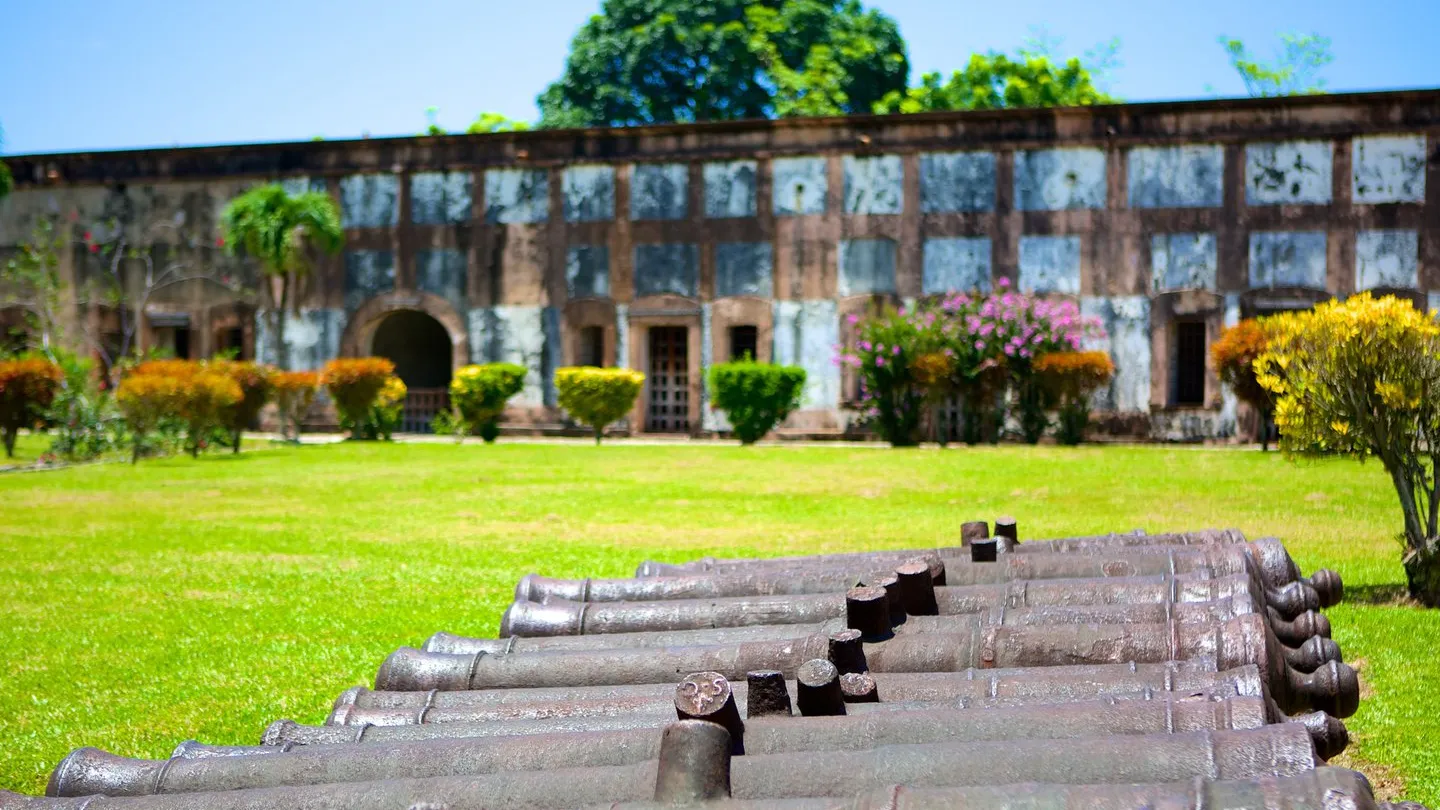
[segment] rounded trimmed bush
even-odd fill
[[[554,378],[558,393],[558,404],[576,420],[594,429],[596,444],[600,443],[605,427],[625,416],[633,406],[643,387],[645,375],[637,371],[619,368],[565,367],[556,370]]]
[[[724,411],[736,435],[743,444],[752,444],[763,437],[798,407],[806,378],[806,372],[800,367],[761,363],[748,359],[715,365],[710,369],[709,380],[713,405]]]

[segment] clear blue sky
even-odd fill
[[[425,107],[437,106],[442,127],[461,130],[482,109],[533,120],[536,95],[560,73],[572,33],[599,7],[599,0],[409,0],[252,0],[225,3],[202,0],[0,0],[5,42],[0,48],[0,120],[5,154],[176,145],[410,134],[425,128]],[[1110,92],[1134,101],[1244,94],[1215,38],[1223,32],[1269,54],[1278,31],[1313,31],[1332,37],[1335,61],[1323,75],[1335,91],[1440,86],[1440,62],[1432,42],[1440,25],[1440,0],[877,0],[870,3],[896,18],[909,42],[913,74],[936,69],[949,72],[976,50],[1014,50],[1037,24],[1064,40],[1061,52],[1078,52],[1118,35],[1121,65],[1113,72]]]

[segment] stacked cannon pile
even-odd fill
[[[1381,808],[1362,775],[1322,764],[1348,743],[1342,719],[1357,710],[1359,686],[1318,610],[1341,599],[1341,580],[1328,570],[1304,578],[1278,540],[1248,540],[1235,530],[1156,535],[1135,533],[1020,543],[1014,520],[964,524],[959,547],[761,560],[701,560],[676,566],[644,562],[634,579],[559,580],[530,575],[521,580],[495,640],[437,633],[421,649],[401,648],[383,662],[373,689],[354,687],[341,695],[323,727],[277,720],[256,747],[182,744],[168,761],[135,760],[80,748],[56,767],[45,798],[0,796],[0,808],[97,810],[448,809],[491,807],[633,807],[697,804],[710,808],[982,808],[1324,810]]]

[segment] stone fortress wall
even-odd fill
[[[834,364],[834,346],[852,340],[847,317],[883,301],[902,303],[953,290],[990,289],[1003,276],[1024,291],[1074,299],[1104,324],[1118,376],[1100,400],[1109,430],[1161,439],[1226,438],[1237,432],[1237,408],[1208,364],[1208,347],[1224,324],[1369,288],[1405,294],[1422,306],[1440,304],[1440,200],[1432,153],[1440,125],[1440,91],[1406,92],[896,116],[766,121],[8,157],[18,189],[0,204],[0,251],[24,241],[41,215],[105,236],[110,222],[189,261],[226,263],[237,279],[255,271],[213,247],[224,202],[248,186],[270,181],[331,194],[339,203],[348,240],[343,255],[321,261],[285,334],[293,367],[313,368],[333,357],[377,352],[402,355],[402,373],[503,359],[531,369],[511,421],[558,426],[551,371],[580,362],[636,367],[656,381],[632,415],[632,427],[677,429],[651,415],[652,393],[680,411],[682,430],[702,432],[725,426],[705,403],[704,368],[752,346],[759,359],[802,365],[809,374],[802,409],[786,424],[796,431],[824,434],[847,428],[854,371]],[[183,329],[188,353],[199,357],[227,344],[267,360],[269,340],[256,303],[198,287],[173,290],[151,302],[146,340],[163,345]],[[78,279],[97,258],[79,246],[62,263]]]

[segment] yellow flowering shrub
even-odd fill
[[[1407,550],[1405,564],[1412,594],[1428,604],[1440,604],[1440,558],[1436,538],[1440,496],[1435,475],[1440,456],[1440,326],[1433,315],[1416,310],[1408,300],[1362,293],[1343,301],[1324,302],[1309,312],[1283,314],[1267,321],[1268,347],[1253,363],[1257,382],[1275,397],[1275,421],[1281,432],[1281,448],[1291,455],[1345,455],[1361,459],[1376,457],[1389,473],[1402,505]]]
[[[370,408],[368,416],[360,427],[361,438],[390,441],[394,432],[402,426],[404,411],[404,406],[409,389],[398,376],[392,375],[386,378]]]
[[[567,367],[556,370],[554,377],[558,395],[558,404],[574,419],[591,427],[595,432],[596,443],[599,444],[605,427],[627,415],[643,387],[645,375],[637,371],[619,368]]]

